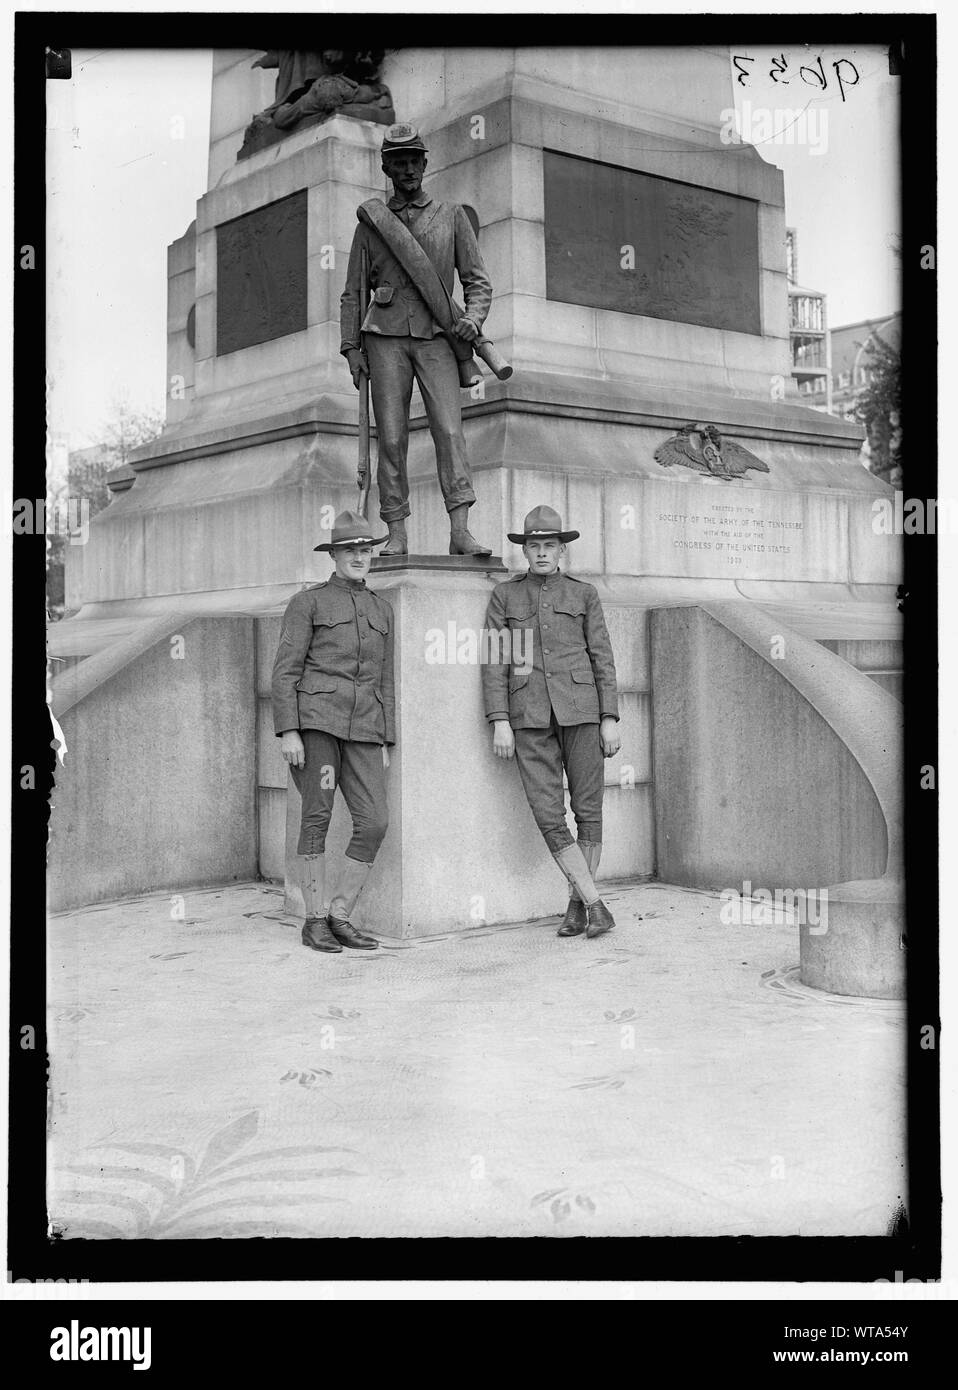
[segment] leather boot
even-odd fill
[[[367,862],[354,860],[347,856],[344,860],[343,873],[338,890],[331,900],[328,921],[329,927],[337,940],[347,947],[358,949],[375,949],[379,944],[376,939],[357,930],[349,920],[372,866]]]
[[[480,544],[471,534],[467,528],[466,523],[469,505],[463,504],[449,511],[451,529],[449,547],[449,554],[485,556],[491,555],[491,549]]]
[[[587,908],[573,889],[570,895],[569,901],[563,921],[556,933],[558,937],[568,937],[581,935],[586,930],[588,921]]]
[[[404,555],[408,553],[408,542],[404,519],[387,522],[389,538],[379,553],[383,555]]]
[[[339,942],[332,934],[325,918],[313,918],[307,917],[303,926],[301,939],[303,945],[313,950],[324,952],[341,952],[343,948]]]
[[[378,940],[358,930],[348,921],[338,921],[329,916],[327,924],[337,942],[343,946],[355,949],[364,949],[369,950],[378,948]]]
[[[588,923],[586,931],[587,938],[594,938],[614,928],[615,923],[610,911],[601,899],[588,909]],[[600,861],[602,847],[601,843],[582,840],[579,843],[587,862],[590,871],[594,880]]]
[[[575,887],[570,885],[570,897],[565,916],[556,934],[563,937],[579,935],[586,931],[588,920],[587,910]],[[578,845],[584,856],[588,869],[594,880],[601,854],[601,843],[582,840],[578,840]]]
[[[601,899],[587,907],[588,917],[588,925],[586,931],[587,938],[592,939],[613,929],[615,925],[614,920],[609,910]]]

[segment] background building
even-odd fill
[[[799,395],[814,397],[805,403],[816,409],[832,413],[831,386],[832,382],[830,338],[827,320],[827,301],[824,293],[806,288],[797,283],[797,234],[795,228],[786,228],[786,266],[789,301],[789,325],[792,379]]]
[[[868,383],[871,369],[868,361],[869,349],[875,338],[879,338],[896,352],[900,350],[901,330],[901,315],[897,313],[890,316],[867,319],[833,329],[831,333],[832,351],[832,411],[841,418],[854,420],[857,395],[861,388]]]

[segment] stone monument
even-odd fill
[[[860,464],[860,430],[790,399],[783,176],[752,148],[722,145],[716,115],[732,103],[729,51],[709,46],[692,49],[406,49],[384,56],[381,73],[399,115],[422,130],[429,148],[428,193],[473,210],[493,293],[487,329],[516,370],[508,381],[486,376],[461,399],[483,530],[493,543],[535,504],[549,503],[580,532],[567,566],[600,588],[620,680],[622,752],[607,765],[605,876],[713,887],[833,889],[828,933],[801,932],[803,975],[819,988],[888,995],[902,992],[900,890],[898,539],[872,529],[873,503],[890,491]],[[355,504],[356,394],[339,350],[339,308],[358,203],[388,195],[380,169],[381,124],[337,111],[237,160],[251,113],[270,105],[255,51],[215,53],[208,189],[191,226],[169,250],[169,400],[165,433],[133,458],[134,480],[92,524],[90,544],[69,551],[67,605],[80,611],[53,633],[53,649],[71,663],[56,683],[54,706],[78,757],[61,770],[52,830],[53,904],[261,875],[282,881],[297,807],[268,721],[268,680],[282,608],[298,587],[325,577],[311,552],[338,512]],[[398,744],[390,771],[391,829],[365,893],[366,925],[398,937],[562,912],[561,888],[543,857],[513,769],[490,754],[473,651],[494,574],[405,568],[371,575],[397,612]],[[445,548],[445,519],[423,407],[414,393],[408,455],[411,553],[438,556]],[[148,765],[157,769],[148,816],[128,792]],[[109,734],[115,756],[106,765],[84,751]],[[151,747],[124,736],[151,720]],[[504,543],[505,567],[522,566],[521,551]]]

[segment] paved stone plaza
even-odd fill
[[[904,1188],[904,1006],[816,993],[797,982],[798,926],[723,926],[716,895],[648,883],[608,892],[618,929],[597,941],[556,939],[556,918],[390,944],[377,952],[307,953],[277,887],[249,884],[103,904],[53,918],[48,936],[52,1049],[50,1221],[66,1237],[736,1235],[882,1235],[894,1217]]]

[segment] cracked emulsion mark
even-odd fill
[[[295,1146],[272,1149],[249,1149],[259,1131],[260,1112],[254,1109],[215,1131],[198,1163],[182,1149],[159,1143],[97,1143],[85,1150],[108,1161],[65,1165],[60,1171],[88,1179],[87,1185],[58,1198],[64,1206],[95,1207],[110,1216],[76,1220],[58,1215],[57,1228],[87,1238],[167,1238],[176,1235],[186,1225],[215,1215],[215,1227],[189,1225],[189,1234],[238,1235],[268,1223],[272,1235],[304,1235],[303,1225],[276,1219],[242,1220],[251,1206],[299,1209],[317,1204],[348,1203],[349,1199],[321,1190],[303,1191],[301,1186],[361,1176],[357,1171],[341,1167],[317,1168],[311,1162],[317,1155],[356,1153],[346,1146]],[[111,1155],[140,1158],[141,1164],[135,1167],[108,1162]],[[260,1192],[237,1196],[223,1195],[232,1188],[260,1185]],[[120,1182],[137,1193],[135,1198],[108,1185]],[[289,1166],[297,1158],[311,1163],[306,1169]],[[235,1210],[242,1214],[238,1222],[224,1213]],[[287,1184],[298,1184],[298,1191],[282,1191]],[[160,1204],[155,1209],[148,1204],[151,1197]]]
[[[584,1081],[573,1084],[566,1089],[619,1089],[625,1085],[624,1078],[615,1078],[611,1076],[590,1077]]]
[[[864,1009],[891,1017],[904,1017],[904,1001],[855,996],[842,996],[815,989],[802,983],[800,977],[800,966],[792,966],[763,972],[759,980],[760,986],[771,991],[775,995],[793,1002],[814,1005],[838,1006],[843,1008]]]
[[[333,1073],[325,1068],[308,1068],[302,1071],[288,1070],[280,1079],[280,1083],[292,1081],[298,1081],[303,1087],[311,1087],[318,1083],[321,1076],[332,1077]]]
[[[596,1204],[588,1193],[577,1192],[573,1194],[568,1188],[546,1190],[535,1195],[530,1201],[530,1207],[535,1208],[547,1205],[555,1223],[558,1224],[573,1214],[573,1206],[590,1216],[596,1213]]]

